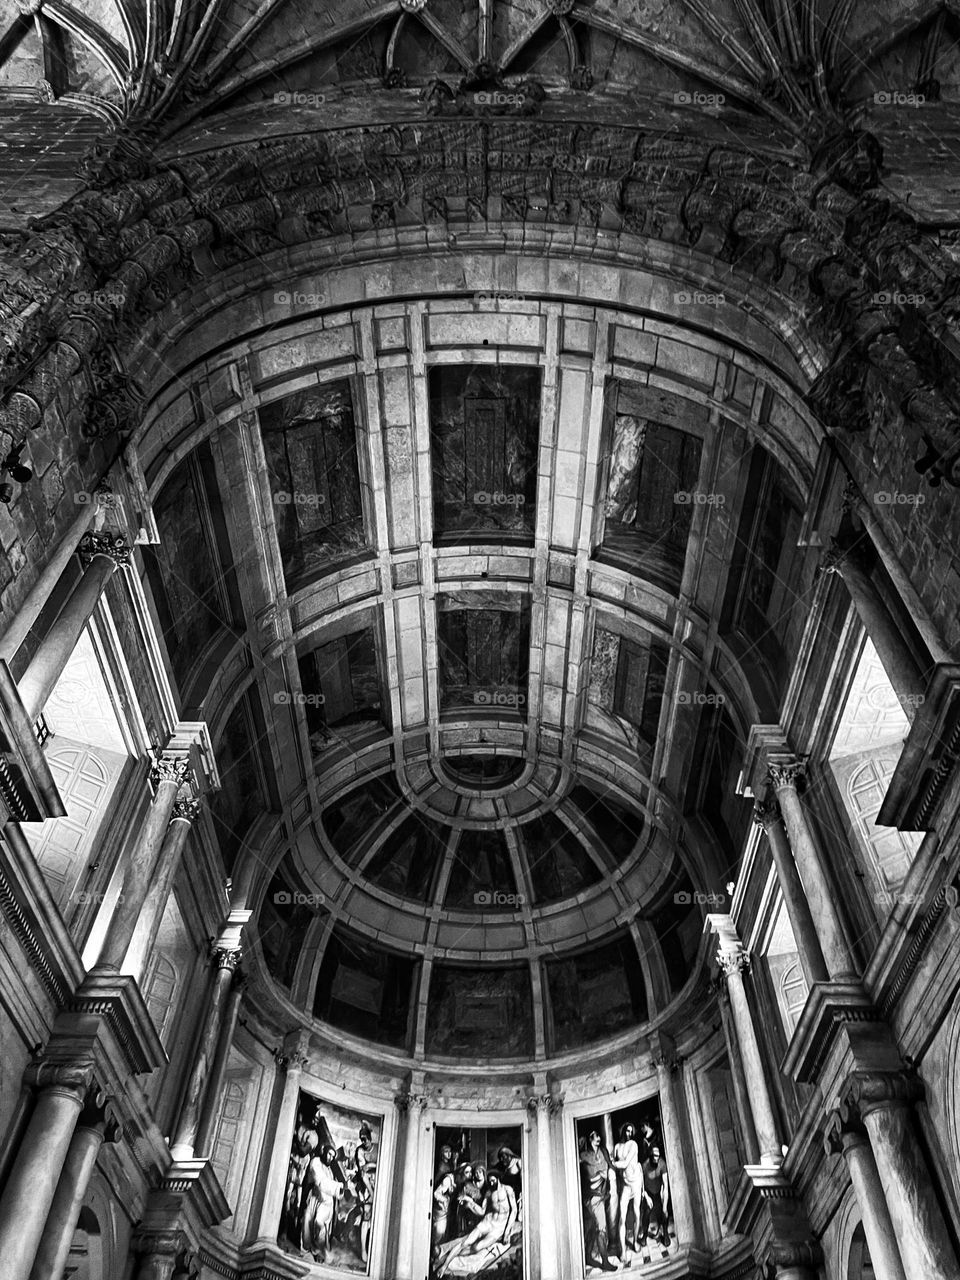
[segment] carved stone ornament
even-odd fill
[[[82,565],[85,569],[97,555],[111,558],[119,566],[130,565],[131,548],[124,535],[116,533],[98,533],[87,531],[78,545],[78,554]]]
[[[897,1072],[855,1072],[848,1079],[843,1098],[845,1106],[856,1110],[865,1118],[875,1111],[909,1106],[922,1100],[924,1093],[922,1081],[914,1072],[905,1069]]]
[[[426,7],[427,0],[400,0],[400,8],[406,12],[419,13]]]
[[[573,9],[575,4],[575,0],[549,0],[551,13],[558,17],[568,15]]]
[[[215,947],[212,951],[212,958],[216,960],[217,969],[227,969],[235,972],[241,960],[243,953],[241,948],[235,948]]]
[[[152,786],[156,787],[165,782],[174,783],[179,787],[183,786],[187,779],[190,772],[189,760],[184,756],[176,756],[166,753],[161,753],[153,766],[150,774]]]
[[[24,1075],[25,1083],[37,1089],[52,1089],[66,1091],[86,1097],[94,1086],[94,1064],[90,1062],[51,1062],[40,1059],[29,1063]]]
[[[426,1108],[428,1101],[426,1096],[415,1094],[405,1091],[401,1091],[394,1095],[394,1104],[399,1112],[406,1114],[411,1111],[422,1111]]]
[[[782,1269],[797,1268],[816,1269],[822,1261],[822,1249],[816,1241],[808,1241],[774,1241],[769,1247],[768,1256],[775,1266],[777,1275]]]
[[[78,1127],[101,1131],[103,1142],[112,1144],[119,1141],[123,1132],[122,1125],[111,1098],[101,1089],[94,1087],[88,1091],[78,1122]]]
[[[763,798],[755,801],[752,817],[754,822],[765,830],[775,825],[780,820],[780,811],[775,795],[769,794]]]
[[[741,947],[735,950],[721,948],[717,954],[717,962],[726,977],[750,971],[750,954]]]
[[[857,1110],[849,1105],[842,1105],[829,1113],[824,1130],[823,1141],[824,1150],[828,1155],[841,1153],[853,1146],[868,1142],[868,1138]]]
[[[190,822],[196,821],[201,811],[201,801],[199,797],[189,795],[178,797],[174,803],[172,817]]]
[[[789,787],[796,789],[798,782],[805,778],[806,764],[801,760],[788,760],[769,764],[768,775],[776,791]]]

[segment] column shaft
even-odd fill
[[[225,1013],[218,1037],[199,1120],[195,1148],[195,1158],[210,1156],[219,1113],[219,1105],[225,1079],[230,1050],[232,1045],[242,1000],[243,986],[242,980],[235,977],[228,996]]]
[[[559,1266],[556,1225],[556,1201],[553,1176],[551,1142],[551,1124],[550,1103],[541,1098],[537,1116],[537,1166],[539,1207],[540,1280],[559,1280]]]
[[[726,1044],[736,1105],[744,1148],[745,1164],[756,1164],[759,1159],[759,1147],[748,1096],[742,1059],[736,1037],[735,1029],[731,1027],[732,1014],[729,1007],[729,1000],[724,986],[719,999],[722,1027]]]
[[[0,1257],[3,1261],[4,1280],[28,1280],[82,1105],[84,1090],[70,1086],[50,1085],[40,1091],[29,1123],[0,1202]]]
[[[851,599],[868,635],[873,643],[889,680],[908,718],[913,719],[917,708],[922,702],[926,687],[920,668],[880,596],[858,552],[849,550],[837,558],[836,567],[848,589]]]
[[[416,1209],[416,1199],[418,1186],[421,1136],[421,1109],[416,1099],[411,1098],[408,1103],[406,1140],[404,1154],[404,1188],[407,1196],[401,1197],[399,1221],[396,1272],[397,1280],[414,1280],[413,1263],[416,1250],[415,1232],[418,1224]]]
[[[771,1098],[767,1084],[765,1070],[743,982],[742,973],[738,967],[727,970],[727,986],[737,1038],[742,1057],[748,1097],[756,1130],[761,1162],[778,1166],[782,1163],[782,1153]]]
[[[141,978],[145,967],[154,950],[164,911],[176,876],[191,824],[190,818],[177,817],[175,812],[164,836],[147,893],[126,958],[126,967],[137,979]]]
[[[809,989],[816,983],[829,981],[829,975],[808,898],[782,822],[776,812],[768,813],[761,809],[759,816],[766,834],[786,910],[798,948],[800,964]]]
[[[823,956],[830,978],[857,979],[857,971],[846,940],[841,920],[836,907],[836,894],[824,872],[821,852],[808,820],[795,785],[796,766],[784,769],[772,768],[771,773],[792,850],[813,919],[816,923]]]
[[[661,1058],[657,1063],[657,1067],[664,1146],[663,1157],[667,1165],[669,1184],[669,1194],[674,1216],[674,1227],[678,1244],[690,1244],[695,1242],[697,1234],[695,1226],[692,1196],[687,1172],[688,1164],[686,1157],[688,1153],[683,1135],[676,1095],[676,1084],[670,1062]]]
[[[113,556],[106,554],[94,554],[79,581],[38,648],[18,685],[22,702],[31,721],[40,714],[73,652],[79,638],[94,612],[106,583],[115,571],[118,563]]]
[[[863,1121],[868,1133],[883,1191],[900,1249],[904,1272],[908,1280],[955,1280],[960,1273],[960,1266],[929,1178],[927,1167],[912,1129],[911,1107],[901,1102],[893,1102],[888,1106],[880,1106],[864,1111]]]
[[[852,1135],[844,1135],[843,1149],[857,1201],[860,1208],[863,1227],[877,1280],[906,1280],[905,1274],[895,1231],[890,1215],[876,1163],[868,1140],[865,1135],[858,1138]]]
[[[211,993],[196,1055],[186,1086],[172,1150],[175,1161],[193,1159],[205,1086],[214,1057],[233,977],[233,966],[219,962],[213,978]]]
[[[30,1276],[30,1280],[61,1280],[83,1202],[103,1140],[103,1128],[80,1125],[74,1132]]]
[[[170,820],[179,789],[183,782],[185,769],[174,766],[157,777],[155,793],[128,859],[120,895],[106,934],[96,967],[121,970],[142,909],[150,887],[151,880]]]

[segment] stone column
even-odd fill
[[[399,1112],[406,1117],[406,1133],[403,1169],[403,1188],[406,1196],[415,1197],[419,1179],[420,1144],[421,1138],[421,1115],[427,1104],[427,1097],[404,1092],[396,1095],[394,1100]],[[413,1280],[413,1259],[415,1251],[415,1232],[417,1219],[413,1202],[404,1203],[402,1198],[399,1208],[399,1222],[396,1261],[396,1280]]]
[[[743,972],[749,968],[749,956],[741,946],[736,949],[724,947],[718,953],[718,962],[725,976],[737,1041],[742,1059],[748,1098],[757,1136],[761,1164],[779,1167],[783,1159],[772,1102],[766,1079],[766,1074],[743,981]]]
[[[880,1073],[858,1072],[851,1075],[845,1103],[858,1110],[867,1131],[896,1238],[898,1242],[906,1280],[955,1280],[960,1274],[960,1265],[934,1191],[929,1170],[915,1133],[912,1103],[918,1100],[922,1092],[919,1080],[905,1073]]]
[[[844,581],[855,609],[877,652],[888,678],[907,717],[912,720],[923,701],[927,684],[922,672],[870,577],[862,552],[854,546],[846,547],[833,540],[820,567],[821,572],[839,574]]]
[[[176,1161],[193,1159],[205,1088],[214,1060],[235,971],[242,954],[240,949],[229,950],[218,946],[214,951],[215,969],[196,1056],[186,1085],[175,1135],[171,1150]]]
[[[135,976],[140,977],[155,947],[164,911],[173,886],[191,825],[197,819],[200,809],[200,800],[191,794],[185,785],[174,802],[171,820],[163,839],[150,883],[129,949],[126,954],[126,967]]]
[[[673,1212],[675,1233],[678,1245],[697,1243],[697,1233],[693,1209],[693,1201],[688,1174],[690,1150],[685,1139],[676,1092],[676,1075],[681,1069],[680,1060],[665,1046],[661,1045],[654,1051],[654,1061],[657,1070],[664,1149],[662,1153],[668,1169],[669,1197]]]
[[[96,964],[97,969],[121,970],[142,909],[150,889],[151,881],[171,819],[178,794],[186,779],[189,767],[186,758],[162,754],[151,772],[154,795],[127,862],[121,891]]]
[[[829,981],[829,975],[808,899],[774,797],[755,802],[754,819],[766,834],[788,918],[797,944],[800,963],[809,989],[816,983]]]
[[[290,1161],[290,1146],[295,1129],[302,1071],[308,1059],[304,1049],[305,1037],[301,1036],[298,1046],[277,1055],[278,1067],[285,1072],[284,1086],[279,1112],[273,1132],[267,1136],[265,1143],[274,1142],[268,1157],[268,1171],[259,1212],[251,1217],[251,1234],[257,1239],[276,1244]]]
[[[830,979],[856,980],[859,976],[847,943],[841,919],[836,906],[836,892],[825,874],[821,851],[798,794],[797,785],[805,770],[805,764],[793,757],[770,763],[768,772],[775,791],[808,904],[816,925],[822,953]]]
[[[195,1146],[195,1158],[203,1158],[211,1155],[215,1130],[219,1115],[219,1105],[225,1079],[230,1050],[232,1045],[246,981],[239,969],[234,975],[229,991],[226,1008],[216,1046],[200,1115]]]
[[[85,571],[41,643],[18,684],[19,693],[28,716],[32,721],[40,714],[74,650],[78,640],[96,608],[107,582],[119,565],[130,564],[130,547],[121,534],[96,534],[87,532],[82,539],[78,551]]]
[[[734,1029],[731,1025],[732,1017],[726,983],[721,977],[715,984],[721,1016],[721,1021],[731,1072],[731,1076],[744,1150],[745,1164],[756,1164],[759,1159],[759,1146],[751,1112],[742,1060]]]
[[[2,1260],[4,1280],[28,1280],[87,1092],[91,1083],[91,1067],[84,1065],[40,1065],[34,1069],[39,1087],[33,1111],[0,1201],[0,1256]]]
[[[859,1207],[876,1280],[906,1280],[896,1235],[867,1133],[856,1114],[848,1108],[844,1107],[830,1112],[824,1138],[824,1148],[827,1154],[843,1152]]]
[[[106,1095],[95,1089],[88,1094],[71,1141],[30,1276],[30,1280],[61,1280],[76,1228],[78,1219],[101,1146],[105,1142],[116,1143],[122,1134],[121,1126]]]
[[[552,1160],[551,1119],[561,1111],[563,1103],[559,1096],[547,1094],[528,1100],[528,1112],[536,1122],[537,1156],[538,1229],[540,1252],[540,1280],[559,1280],[559,1262],[556,1227],[557,1215],[557,1201],[554,1186]]]

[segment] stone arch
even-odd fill
[[[863,1235],[860,1209],[852,1186],[848,1187],[837,1212],[833,1234],[834,1249],[828,1249],[824,1240],[826,1256],[826,1274],[839,1280],[861,1280],[856,1272],[849,1272],[849,1265],[853,1252],[854,1242],[858,1232]]]
[[[849,1249],[846,1268],[843,1274],[843,1280],[875,1280],[875,1273],[872,1263],[862,1223],[855,1228]]]

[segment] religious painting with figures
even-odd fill
[[[496,1128],[436,1127],[432,1187],[430,1280],[441,1280],[446,1276],[467,1280],[481,1277],[499,1280],[523,1280],[523,1224],[524,1198],[527,1192],[521,1152],[522,1130],[519,1126]]]
[[[665,1152],[661,1116],[656,1097],[616,1111],[604,1112],[576,1120],[584,1266],[587,1277],[607,1272],[639,1268],[651,1262],[662,1261],[677,1252],[670,1195],[670,1160],[677,1154]]]
[[[301,1091],[292,1143],[278,1238],[279,1246],[302,1261],[319,1263],[345,1273],[368,1274],[371,1238],[377,1203],[377,1178],[383,1117],[340,1108]]]

